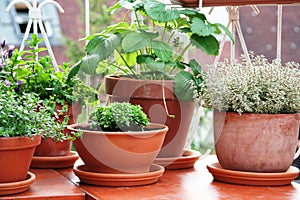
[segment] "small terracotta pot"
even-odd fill
[[[55,142],[52,138],[48,138],[46,139],[42,139],[40,145],[37,146],[34,153],[34,156],[44,156],[48,157],[55,156],[65,156],[69,154],[71,150],[72,142],[72,140],[66,140],[59,142]]]
[[[49,138],[47,139],[42,139],[41,144],[37,146],[35,152],[34,151],[34,156],[43,156],[47,157],[58,156],[64,156],[69,155],[71,150],[72,144],[72,140],[65,140],[61,142],[55,142],[53,139]],[[68,125],[75,124],[77,120],[78,117],[82,111],[82,108],[79,102],[75,102],[74,104],[70,105],[68,105],[68,110],[67,112],[60,115],[58,121],[62,122],[67,114],[69,117]],[[63,106],[59,104],[56,105],[56,111],[60,110],[64,107]],[[67,127],[64,131],[65,134],[71,134]]]
[[[254,172],[284,172],[289,168],[293,161],[298,140],[299,118],[299,114],[255,114],[245,113],[241,115],[234,112],[220,112],[214,111],[214,132],[216,153],[220,164],[224,169]]]
[[[195,103],[190,101],[188,102],[179,101],[173,91],[174,82],[170,80],[141,80],[122,77],[107,76],[105,79],[105,89],[110,98],[110,102],[129,102],[136,105],[140,105],[149,118],[151,122],[155,123],[164,124],[169,127],[169,129],[158,157],[163,158],[181,157],[182,155],[188,134],[189,127],[194,113]],[[170,115],[174,115],[175,118],[168,116],[166,111],[166,107]],[[165,107],[164,103],[164,99],[166,103]]]
[[[150,167],[157,155],[163,143],[168,127],[164,125],[156,124],[151,124],[146,128],[156,129],[142,132],[103,132],[82,130],[83,134],[81,138],[74,141],[74,145],[80,157],[81,157],[85,164],[86,169],[91,172],[110,173],[144,173],[149,172]],[[72,131],[81,131],[75,128],[77,127],[87,127],[88,125],[75,124],[68,126],[68,129]]]
[[[0,138],[0,183],[7,183],[21,181],[26,179],[29,168],[33,155],[35,148],[41,141],[41,136],[33,136],[33,140],[29,137],[14,137]]]

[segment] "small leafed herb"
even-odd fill
[[[146,115],[142,110],[141,106],[137,105],[133,105],[129,103],[125,102],[126,103],[120,103],[114,102],[107,106],[99,105],[93,113],[91,113],[90,118],[91,128],[94,130],[112,131],[116,132],[125,131],[141,131],[149,124],[149,120]]]
[[[217,66],[209,68],[206,74],[203,70],[195,80],[198,82],[191,82],[192,86],[194,89],[194,96],[200,105],[222,111],[232,111],[240,113],[246,113],[280,114],[289,113],[296,113],[300,112],[300,64],[293,62],[289,62],[284,65],[283,66],[280,59],[276,59],[270,62],[262,55],[255,55],[250,53],[251,63],[250,65],[244,57],[242,57],[242,63],[235,60],[231,62],[226,60],[217,64]]]

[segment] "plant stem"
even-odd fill
[[[191,45],[191,43],[189,43],[182,51],[178,57],[177,56],[176,62],[180,61],[185,53],[189,48]]]

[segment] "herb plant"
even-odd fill
[[[47,100],[51,99],[54,102],[62,105],[67,104],[71,105],[74,102],[79,101],[83,103],[84,101],[89,99],[93,102],[97,96],[97,92],[84,84],[81,80],[75,77],[68,79],[69,69],[68,64],[64,64],[64,66],[59,66],[60,71],[54,71],[54,70],[51,64],[51,60],[49,56],[43,56],[38,58],[37,54],[45,50],[45,48],[37,48],[42,39],[33,34],[32,36],[32,40],[26,40],[30,48],[27,50],[20,52],[16,49],[12,54],[10,60],[6,64],[2,66],[2,71],[0,72],[0,76],[4,77],[10,84],[14,85],[16,92],[20,92],[21,91],[29,93],[36,93],[43,100]]]
[[[39,106],[41,102],[36,94],[32,93],[23,93],[25,92],[17,93],[15,92],[13,87],[7,84],[2,80],[0,80],[0,137],[30,136],[37,135],[46,134],[50,137],[53,135],[57,135],[57,132],[61,132],[65,127],[65,123],[60,124],[54,121],[52,116],[45,107]],[[36,112],[38,108],[39,112]]]
[[[192,100],[192,91],[189,86],[189,81],[194,75],[188,72],[182,73],[177,77],[176,74],[190,67],[191,63],[186,63],[183,58],[188,49],[193,46],[209,55],[218,55],[219,51],[219,43],[214,34],[221,33],[221,28],[230,36],[228,29],[219,23],[213,24],[206,19],[205,15],[195,10],[189,9],[184,9],[170,8],[157,0],[138,0],[134,1],[124,0],[119,0],[110,10],[122,8],[128,11],[126,15],[132,11],[135,19],[134,23],[124,21],[107,27],[102,31],[87,37],[86,54],[71,70],[70,77],[74,75],[80,70],[86,73],[91,74],[99,73],[106,74],[124,74],[132,78],[156,80],[174,80],[175,84],[174,88],[177,96],[183,100]],[[185,38],[187,43],[182,42],[179,38]],[[187,95],[183,95],[186,91]]]
[[[122,131],[141,131],[149,124],[149,120],[146,114],[142,111],[141,106],[137,105],[133,105],[126,102],[122,103],[114,102],[107,106],[99,105],[94,112],[91,113],[90,118],[91,127],[92,129],[117,132]]]
[[[257,113],[272,114],[295,113],[299,113],[300,109],[300,65],[294,62],[290,62],[283,65],[279,59],[276,59],[270,62],[262,55],[255,55],[251,52],[251,64],[248,64],[247,60],[242,56],[242,63],[235,60],[231,62],[226,60],[217,64],[217,66],[209,68],[206,74],[203,70],[196,78],[197,82],[191,82],[195,96],[200,105],[220,111],[232,111],[240,113]]]

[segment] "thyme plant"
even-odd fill
[[[191,82],[191,84],[194,89],[194,97],[201,106],[212,108],[219,111],[232,111],[240,113],[257,113],[272,114],[295,113],[299,113],[300,109],[300,64],[293,62],[289,62],[283,65],[280,59],[276,59],[270,62],[262,55],[255,55],[251,52],[251,64],[248,64],[246,59],[243,56],[241,63],[236,60],[231,62],[227,60],[219,63],[214,67],[210,67],[207,72],[202,71],[196,78],[198,82]]]

